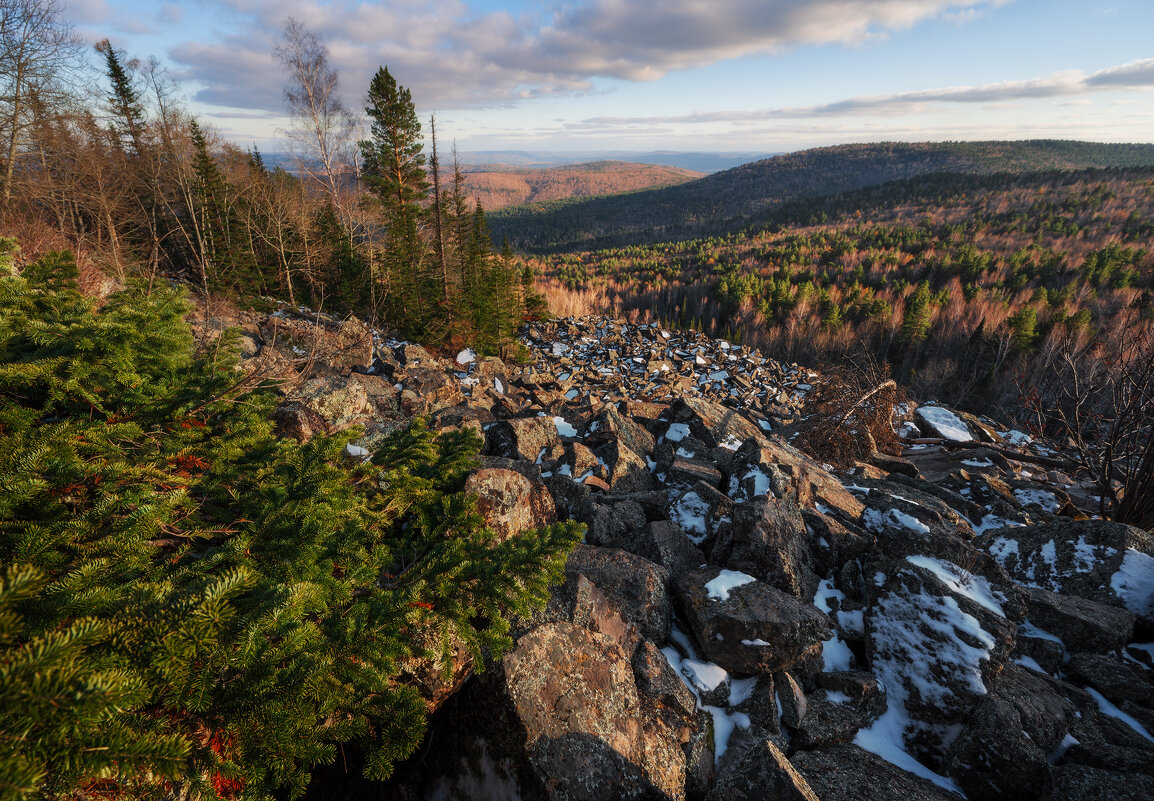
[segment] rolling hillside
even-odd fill
[[[677,240],[731,232],[768,217],[781,204],[856,190],[934,173],[973,174],[1020,173],[1154,165],[1154,144],[1108,144],[1053,140],[1020,141],[855,144],[807,150],[755,162],[673,187],[560,204],[543,210],[535,206],[510,208],[492,216],[491,225],[497,240],[507,236],[514,248],[529,252],[558,252]]]
[[[600,161],[540,169],[490,165],[481,165],[465,168],[465,186],[469,195],[480,202],[487,211],[519,205],[586,197],[610,195],[682,184],[702,177],[704,173],[668,166],[615,161]]]

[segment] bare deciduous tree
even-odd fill
[[[346,174],[353,161],[352,137],[355,125],[355,119],[344,106],[340,96],[338,71],[330,65],[328,49],[321,40],[291,16],[286,23],[282,44],[276,48],[275,54],[284,68],[288,82],[284,91],[285,100],[293,119],[293,126],[285,133],[303,150],[300,171],[313,178],[329,196],[344,224],[349,225],[347,204],[342,201],[347,181]]]
[[[0,133],[3,137],[4,158],[2,187],[0,201],[6,210],[10,205],[19,150],[26,133],[36,123],[37,113],[54,108],[58,101],[68,96],[67,85],[69,74],[81,51],[81,42],[69,23],[62,20],[63,4],[58,0],[0,0]]]
[[[1051,371],[1025,398],[1037,428],[1061,435],[1076,455],[1080,467],[1094,483],[1100,495],[1100,514],[1110,519],[1154,531],[1154,323],[1140,318],[1138,309],[1131,309],[1112,330],[1095,338],[1068,336],[1056,352]]]

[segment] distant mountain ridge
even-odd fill
[[[466,194],[479,201],[487,211],[517,205],[615,194],[675,185],[700,178],[704,173],[673,167],[617,161],[599,161],[573,165],[536,169],[512,166],[487,165],[463,167]]]
[[[1062,140],[1027,140],[1017,141],[852,144],[806,150],[757,161],[673,187],[563,204],[551,209],[511,208],[492,215],[491,225],[496,238],[507,237],[514,248],[526,251],[552,252],[684,239],[736,230],[754,219],[763,219],[777,205],[798,200],[842,193],[933,173],[977,174],[1020,173],[1097,168],[1154,166],[1154,144],[1110,144]]]

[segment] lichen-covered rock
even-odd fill
[[[501,420],[490,424],[485,428],[486,440],[486,452],[493,455],[536,462],[541,453],[561,444],[555,422],[550,417],[530,417]]]
[[[375,412],[366,387],[365,378],[372,378],[356,374],[335,376],[327,376],[310,379],[302,385],[296,394],[333,429],[341,429],[353,424],[367,422]]]
[[[626,618],[636,626],[644,638],[654,643],[664,643],[669,634],[672,620],[672,604],[666,590],[668,572],[660,566],[641,557],[619,549],[578,545],[571,554],[566,566],[567,571],[583,574],[611,598]]]
[[[531,481],[520,473],[506,469],[493,468],[479,470],[469,476],[464,487],[465,492],[476,496],[476,509],[497,536],[498,541],[546,526],[556,521],[556,511],[551,495],[543,484]]]

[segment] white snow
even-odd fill
[[[988,531],[1006,527],[1017,526],[1019,527],[1025,524],[1013,521],[1009,521],[992,514],[985,514],[980,522],[976,525],[971,524],[975,535],[980,535]]]
[[[742,441],[733,435],[728,435],[725,440],[720,443],[720,447],[733,451],[739,450],[742,444]]]
[[[1024,446],[1030,444],[1033,440],[1032,436],[1026,433],[1016,430],[999,432],[1004,441],[1013,446]]]
[[[553,417],[553,419],[558,434],[563,437],[577,437],[578,433],[576,428],[566,421],[563,417],[557,416]]]
[[[822,643],[823,672],[849,671],[852,667],[853,655],[847,644],[835,633],[831,639]]]
[[[764,647],[771,646],[772,644],[759,638],[755,639],[745,639],[741,640],[741,643],[746,646],[751,646]]]
[[[1043,669],[1036,660],[1031,657],[1026,655],[1022,655],[1014,658],[1011,660],[1015,663],[1026,668],[1044,675],[1049,675],[1048,672]]]
[[[1139,721],[1121,710],[1098,692],[1089,686],[1084,688],[1095,700],[1101,712],[1117,719],[1126,724],[1136,732],[1150,742],[1154,743],[1154,738]]]
[[[552,355],[558,357],[564,356],[570,349],[568,345],[560,342],[554,342],[551,349]]]
[[[675,423],[670,425],[668,430],[665,435],[666,439],[671,442],[679,442],[689,434],[689,425],[684,423]]]
[[[714,690],[730,678],[728,672],[716,664],[687,658],[682,660],[680,669],[682,674],[689,679],[693,686],[704,693]]]
[[[905,528],[921,534],[929,533],[929,527],[910,515],[895,509],[889,509],[884,513],[872,508],[867,508],[862,514],[861,518],[867,529],[878,533],[882,532],[888,527]]]
[[[749,583],[756,581],[755,577],[749,575],[742,572],[723,569],[715,578],[705,584],[709,598],[722,602],[727,601],[731,590]]]
[[[471,363],[476,360],[476,354],[470,347],[462,350],[456,355],[456,363],[463,365]]]
[[[858,609],[856,610],[839,610],[837,613],[837,621],[842,630],[855,637],[864,638],[865,633],[864,610]]]
[[[852,700],[850,696],[840,691],[834,690],[825,690],[825,696],[826,700],[835,703],[845,703]]]
[[[1127,548],[1120,569],[1111,576],[1110,586],[1128,609],[1136,614],[1145,616],[1154,613],[1154,558],[1133,548]]]
[[[1031,504],[1036,504],[1047,512],[1056,512],[1060,507],[1056,497],[1053,493],[1044,490],[1019,488],[1012,491],[1014,496],[1022,506],[1027,506]]]
[[[832,578],[820,581],[813,600],[813,605],[821,611],[827,614],[832,613],[832,607],[829,603],[829,599],[837,599],[839,602],[845,599],[845,594],[834,587],[834,583]]]
[[[756,686],[758,680],[757,676],[740,679],[731,678],[730,691],[728,701],[729,707],[737,706],[743,703],[751,697]]]
[[[505,393],[505,389],[503,384],[500,379],[495,377],[494,380],[494,387],[498,393],[503,394]]]
[[[1018,624],[1018,633],[1023,636],[1055,642],[1062,646],[1065,650],[1065,645],[1063,641],[1055,635],[1038,627],[1029,621],[1025,620]]]
[[[897,766],[928,779],[949,790],[961,792],[954,782],[931,771],[911,756],[905,749],[906,733],[915,733],[926,725],[910,718],[906,705],[910,690],[916,692],[922,704],[943,706],[950,696],[948,688],[940,683],[939,675],[948,675],[955,681],[962,680],[972,693],[983,694],[987,691],[981,677],[980,665],[995,645],[994,637],[982,629],[977,619],[961,610],[953,597],[922,593],[905,595],[887,594],[877,600],[871,619],[871,635],[877,655],[872,669],[887,691],[888,711],[869,728],[859,731],[854,740],[855,744],[878,755]]]
[[[975,468],[986,468],[993,467],[994,463],[988,459],[965,459],[960,462],[964,465]]]
[[[694,544],[700,544],[704,539],[707,533],[706,517],[710,509],[709,505],[695,493],[691,491],[682,496],[670,509],[671,518],[678,524]]]
[[[665,646],[661,650],[666,659],[694,696],[697,708],[709,712],[713,720],[714,736],[715,764],[719,763],[727,747],[729,739],[735,727],[748,728],[750,724],[748,716],[740,712],[731,713],[720,707],[701,704],[700,692],[684,670],[684,663],[688,662],[697,665],[709,664],[696,661],[696,654],[688,637],[674,626],[670,633],[670,638],[681,645],[690,656],[684,660],[674,647]],[[735,694],[747,693],[745,697],[752,693],[752,686],[744,683],[751,680],[735,680],[730,686],[730,704],[739,703],[746,698],[734,702]]]
[[[1040,550],[1040,554],[1043,560],[1052,567],[1056,564],[1057,555],[1055,542],[1052,540],[1043,545]]]
[[[951,411],[942,407],[930,406],[923,406],[916,409],[916,414],[928,423],[946,439],[962,442],[972,441],[973,437],[965,423]]]
[[[1093,569],[1101,559],[1107,558],[1116,554],[1117,550],[1111,547],[1102,545],[1094,545],[1085,541],[1084,535],[1080,535],[1078,542],[1074,544],[1074,569],[1078,572],[1087,572]]]
[[[573,400],[577,398],[580,393],[577,389],[570,389],[564,393],[565,400]]]
[[[348,443],[345,449],[347,454],[353,457],[362,459],[362,461],[368,461],[371,457],[370,452],[365,448]]]
[[[953,591],[958,594],[966,597],[983,607],[1001,616],[1006,616],[997,596],[1001,593],[996,593],[984,577],[975,575],[946,560],[925,556],[907,556],[905,561],[928,570]]]

